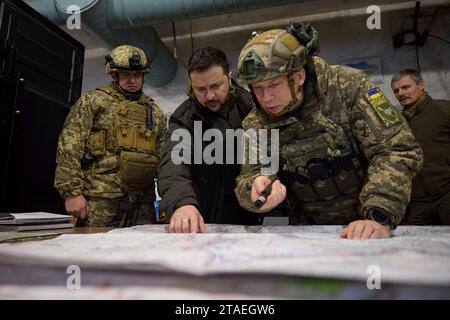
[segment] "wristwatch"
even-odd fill
[[[372,220],[382,225],[390,225],[390,220],[389,218],[384,212],[377,208],[371,208],[368,213],[368,217]]]

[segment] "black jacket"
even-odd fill
[[[234,192],[235,180],[240,171],[240,166],[236,161],[237,153],[236,151],[234,164],[205,164],[202,157],[201,164],[194,164],[194,121],[201,121],[202,127],[202,136],[207,129],[223,127],[225,119],[218,121],[218,113],[214,113],[199,104],[193,96],[182,103],[171,116],[169,122],[169,133],[162,148],[160,166],[158,172],[158,183],[162,199],[161,204],[161,209],[171,216],[176,209],[184,205],[193,205],[197,207],[202,215],[205,223],[243,224],[248,225],[258,223],[258,216],[243,209],[239,205]],[[232,129],[241,128],[241,122],[254,106],[250,94],[233,82],[226,106],[228,110],[226,122],[227,128]],[[171,159],[171,153],[174,146],[178,145],[180,141],[171,141],[172,132],[177,129],[185,129],[191,133],[191,164],[174,164]],[[211,142],[203,142],[202,153],[205,148]],[[226,153],[226,149],[224,144],[224,156]]]

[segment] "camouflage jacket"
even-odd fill
[[[362,177],[361,187],[353,196],[352,208],[347,211],[357,212],[352,219],[366,218],[370,208],[378,208],[389,215],[390,222],[393,227],[399,224],[403,216],[410,197],[412,179],[422,166],[423,156],[422,150],[414,138],[405,120],[391,104],[378,105],[380,100],[370,100],[370,93],[380,98],[380,92],[374,91],[375,85],[369,81],[362,71],[338,65],[330,65],[316,56],[313,60],[317,83],[310,95],[306,94],[299,113],[294,116],[290,114],[277,118],[268,116],[260,107],[252,111],[243,122],[243,129],[279,129],[280,151],[280,168],[287,168],[290,162],[295,162],[296,152],[302,153],[303,156],[312,158],[317,147],[317,140],[309,145],[302,145],[303,150],[296,150],[296,143],[300,144],[300,136],[314,128],[318,124],[323,124],[342,134],[336,136],[349,138],[341,141],[326,141],[329,145],[352,144],[349,148],[355,149],[366,165],[361,167]],[[252,164],[244,163],[240,176],[237,179],[236,193],[241,205],[249,211],[260,212],[251,201],[250,196],[251,187],[254,179],[261,174],[261,163]],[[305,212],[320,215],[321,211],[328,209],[342,199],[333,199],[326,204],[324,202],[310,203],[308,210],[305,210],[305,203],[300,201],[299,215]],[[328,211],[330,219],[322,223],[338,224],[343,222],[339,217],[342,211],[332,212]],[[252,146],[247,143],[245,147],[247,152]],[[321,223],[314,219],[313,223]],[[288,187],[288,200],[290,195]],[[317,132],[308,138],[312,138]]]
[[[115,83],[106,87],[97,89],[82,96],[71,109],[66,119],[61,133],[60,133],[57,150],[57,166],[55,176],[55,186],[63,198],[80,195],[108,198],[114,198],[123,196],[124,192],[120,177],[118,176],[119,156],[120,151],[106,151],[104,158],[93,155],[89,146],[89,140],[92,136],[94,131],[100,126],[114,127],[114,123],[119,103],[125,100],[129,100]],[[164,113],[148,96],[141,94],[137,100],[137,104],[151,106],[153,126],[152,130],[155,134],[155,153],[158,160],[160,147],[164,139],[166,126]],[[102,164],[101,170],[94,170],[94,164]]]

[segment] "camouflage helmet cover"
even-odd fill
[[[239,57],[237,75],[238,79],[246,83],[250,83],[272,79],[284,75],[288,75],[301,69],[306,63],[306,48],[291,34],[285,30],[281,29],[274,29],[258,34],[249,40],[242,50]]]
[[[150,69],[150,65],[149,60],[145,54],[144,51],[137,47],[129,45],[122,45],[113,49],[110,55],[105,56],[106,61],[105,66],[105,73],[110,74],[114,72],[123,71],[137,71],[145,73],[148,73]]]

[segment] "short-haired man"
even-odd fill
[[[248,210],[263,215],[280,205],[288,205],[294,224],[303,219],[312,224],[348,224],[340,236],[350,239],[389,238],[391,228],[395,228],[402,219],[409,197],[412,178],[421,167],[422,153],[405,121],[363,72],[343,66],[328,65],[322,58],[313,56],[318,50],[318,34],[310,25],[292,23],[285,29],[274,29],[261,33],[250,39],[241,51],[238,67],[238,78],[247,83],[255,98],[256,107],[243,122],[243,129],[274,129],[279,131],[280,142],[279,155],[280,171],[262,175],[261,164],[245,163],[237,182],[236,192],[241,205]],[[271,191],[263,207],[256,206],[256,201],[273,180]]]
[[[424,163],[422,169],[413,180],[411,202],[407,209],[404,223],[418,225],[443,224],[450,225],[450,100],[433,100],[425,90],[425,84],[419,72],[413,69],[405,69],[394,75],[391,82],[392,89],[397,99],[403,108],[403,114],[407,120],[416,139],[420,144],[424,153]]]
[[[206,130],[219,130],[224,138],[226,129],[241,129],[241,122],[253,107],[252,99],[249,93],[233,81],[225,53],[219,49],[211,47],[197,49],[190,58],[188,68],[189,80],[188,99],[181,104],[171,116],[169,122],[169,132],[165,143],[163,147],[161,161],[158,174],[159,185],[162,198],[161,209],[171,217],[169,232],[205,232],[205,223],[242,224],[257,224],[257,217],[251,216],[240,207],[234,194],[235,180],[240,171],[240,165],[237,158],[237,151],[232,163],[225,161],[225,152],[218,163],[206,163],[202,156],[207,143],[202,143],[202,138]],[[190,136],[188,144],[192,147],[188,155],[183,155],[190,160],[176,164],[172,158],[173,151],[177,149],[178,141],[172,141],[171,137],[178,132],[188,132]],[[193,137],[197,134],[201,145],[193,145],[199,141]],[[201,128],[201,132],[196,132],[196,128]],[[193,150],[198,150],[196,157]],[[200,155],[200,161],[195,160]]]

